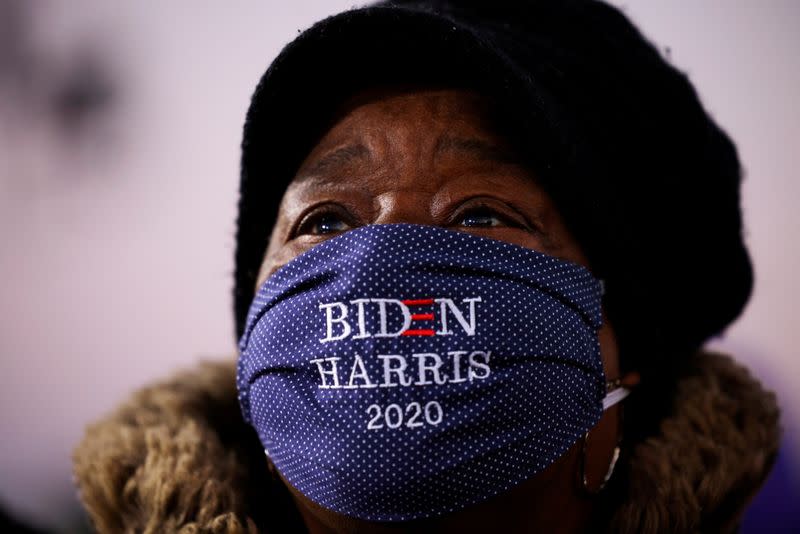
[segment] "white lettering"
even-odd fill
[[[344,303],[336,302],[324,304],[320,302],[319,307],[320,310],[325,310],[326,322],[326,329],[327,333],[325,338],[319,339],[323,343],[343,339],[350,335],[351,329],[349,323],[345,320],[348,314],[348,308]],[[333,323],[340,323],[342,326],[342,332],[336,336],[333,335]],[[339,317],[333,317],[333,308],[336,307],[342,312]]]
[[[447,352],[447,357],[443,358],[437,353],[415,353],[408,356],[395,354],[377,355],[376,368],[370,368],[369,363],[359,353],[353,354],[352,360],[339,357],[329,357],[310,360],[317,368],[320,378],[319,389],[358,389],[362,388],[419,386],[423,387],[462,383],[486,379],[491,375],[490,360],[492,351],[475,350],[469,351],[455,350]],[[341,360],[342,376],[339,375],[339,364]]]
[[[468,336],[474,336],[476,329],[476,316],[475,303],[482,302],[481,297],[463,298],[462,303],[468,303],[469,307],[469,321],[467,321],[462,313],[451,299],[444,298],[435,300],[440,306],[441,328],[435,333],[438,335],[450,335],[454,332],[448,329],[447,318],[447,310],[450,309],[457,321]]]
[[[407,306],[403,304],[400,300],[394,299],[369,299],[373,302],[378,303],[379,309],[380,331],[379,333],[375,334],[375,337],[399,337],[404,331],[408,329],[411,323],[411,314]],[[403,316],[403,326],[396,332],[391,333],[387,331],[387,312],[386,305],[388,304],[393,304],[399,307]]]
[[[333,389],[340,388],[338,375],[337,362],[341,358],[335,357],[319,359],[310,360],[311,362],[316,364],[320,374],[321,380],[321,384],[318,388],[327,389]],[[331,369],[327,370],[323,368],[323,362],[330,362],[331,366]],[[333,379],[333,385],[327,385],[326,376],[331,376]]]
[[[347,389],[353,389],[361,387],[364,388],[373,388],[378,386],[371,382],[362,358],[356,353],[354,360],[348,383],[345,387]],[[361,386],[354,383],[356,378],[360,378],[364,382]]]
[[[436,384],[440,385],[447,382],[447,376],[440,376],[439,370],[443,363],[439,355],[434,353],[421,353],[411,355],[415,358],[418,358],[418,381],[414,383],[417,386]],[[426,375],[429,370],[433,376],[433,382],[429,381]],[[433,365],[426,365],[425,361],[429,359],[433,360]]]
[[[413,380],[405,375],[405,371],[407,367],[406,359],[402,356],[398,355],[378,355],[378,358],[383,359],[384,380],[380,387],[395,387],[399,385],[406,386],[410,386]],[[396,383],[392,382],[392,374],[396,374],[398,378],[398,382]],[[391,365],[392,361],[399,362],[398,366],[393,368]]]
[[[407,306],[402,300],[385,298],[360,298],[346,302],[319,303],[319,309],[325,313],[325,336],[318,340],[323,343],[341,340],[346,338],[361,339],[373,337],[398,337],[407,332],[414,321],[435,321],[434,314],[429,312],[413,315],[408,305],[423,305],[411,300]],[[407,335],[453,335],[452,325],[457,322],[467,336],[474,336],[477,328],[477,315],[476,304],[483,301],[481,297],[462,298],[461,303],[466,304],[466,309],[460,308],[452,299],[446,298],[433,299],[433,303],[438,303],[440,322],[438,331],[426,328],[419,331],[410,331]],[[377,321],[377,332],[370,332],[368,326],[368,314],[373,314],[369,318]],[[425,306],[430,301],[425,298]],[[369,306],[374,303],[378,306]],[[355,305],[355,310],[350,309]]]
[[[468,360],[470,366],[468,372],[469,380],[478,379],[486,379],[490,374],[489,362],[491,351],[473,351],[469,356]],[[475,369],[482,369],[484,373],[480,374]],[[480,362],[478,358],[483,356],[484,362]]]
[[[367,413],[370,418],[367,424],[367,430],[379,430],[385,428],[396,429],[402,426],[409,428],[420,428],[426,424],[434,426],[440,424],[444,417],[444,412],[440,403],[436,401],[430,401],[424,405],[424,415],[425,423],[418,420],[423,412],[422,406],[417,402],[412,402],[406,406],[404,411],[402,406],[397,404],[389,404],[384,411],[380,404],[372,404],[367,409]]]
[[[461,357],[468,353],[465,351],[451,351],[447,354],[452,357],[453,376],[449,383],[459,383],[467,381],[467,379],[462,377],[461,370]]]
[[[426,404],[424,409],[426,422],[431,425],[437,425],[441,423],[444,415],[442,407],[439,402],[435,401],[431,401]],[[435,408],[436,415],[435,417],[431,415],[431,408]]]
[[[359,299],[351,301],[351,304],[355,304],[357,307],[357,318],[359,331],[357,335],[353,336],[353,339],[360,339],[364,338],[371,337],[370,333],[366,331],[365,314],[365,304],[369,302],[371,299]]]

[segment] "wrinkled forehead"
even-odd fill
[[[326,127],[310,145],[293,178],[290,188],[310,182],[314,185],[328,175],[362,164],[376,164],[376,159],[399,155],[387,153],[387,144],[399,147],[401,157],[404,150],[428,151],[432,157],[453,155],[493,164],[526,166],[522,151],[517,145],[516,136],[502,113],[497,109],[492,98],[473,89],[453,87],[414,85],[371,86],[353,93],[336,106]]]

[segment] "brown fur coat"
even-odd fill
[[[190,533],[284,532],[302,529],[299,517],[281,484],[269,476],[263,450],[254,431],[242,422],[237,399],[234,361],[205,364],[170,380],[141,390],[109,416],[88,428],[86,436],[74,452],[74,473],[80,496],[96,528],[102,532],[175,532]],[[779,442],[778,411],[775,398],[728,356],[699,352],[678,382],[670,412],[661,422],[656,434],[636,444],[628,456],[622,471],[626,483],[612,486],[614,507],[608,521],[608,530],[615,532],[713,532],[735,525],[746,504],[764,480],[776,454]]]

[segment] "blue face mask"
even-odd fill
[[[500,493],[546,469],[600,420],[606,391],[597,333],[601,323],[601,284],[586,268],[520,246],[430,226],[392,224],[360,227],[319,244],[275,272],[256,293],[240,345],[237,383],[244,417],[257,430],[265,450],[285,480],[311,500],[334,511],[366,520],[395,521],[418,519],[455,511]]]

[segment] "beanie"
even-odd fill
[[[752,289],[752,267],[743,241],[739,192],[741,172],[735,146],[704,109],[688,78],[663,58],[620,11],[602,2],[581,0],[481,1],[452,0],[419,2],[392,1],[347,11],[318,22],[286,46],[265,72],[253,95],[244,126],[236,240],[234,303],[237,335],[241,336],[257,278],[284,191],[307,153],[331,124],[336,107],[355,92],[377,85],[417,83],[472,88],[489,96],[509,122],[515,147],[524,155],[584,251],[594,273],[605,281],[604,307],[618,337],[622,370],[637,370],[644,375],[658,373],[721,332],[742,312]]]

